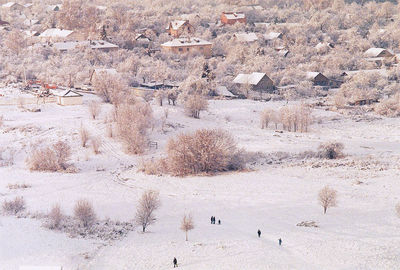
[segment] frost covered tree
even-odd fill
[[[323,208],[324,213],[325,215],[328,208],[337,206],[337,191],[327,186],[320,190],[318,197],[320,203]]]
[[[194,229],[194,223],[193,218],[191,214],[184,214],[181,224],[181,230],[185,232],[186,241],[188,241],[188,231]]]
[[[150,225],[154,223],[156,219],[154,212],[159,208],[161,203],[160,204],[159,194],[158,192],[150,190],[148,190],[143,193],[138,205],[135,218],[135,223],[140,226],[142,227],[142,231],[145,232],[146,228]]]

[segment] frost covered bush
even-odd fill
[[[82,147],[86,147],[87,145],[88,140],[89,142],[89,138],[90,136],[88,131],[82,124],[79,131],[80,141],[81,139],[81,145]]]
[[[133,154],[142,154],[145,150],[147,146],[148,140],[148,130],[151,128],[153,120],[153,114],[151,108],[147,103],[141,102],[135,102],[132,104],[124,103],[115,108],[115,113],[116,123],[118,134],[120,138],[123,142],[125,147],[126,152]]]
[[[212,173],[224,171],[228,171],[232,169],[244,166],[241,161],[237,164],[239,160],[239,151],[235,142],[231,135],[225,131],[215,129],[200,129],[193,133],[179,135],[176,139],[170,139],[167,146],[167,156],[166,161],[168,164],[168,169],[171,174],[181,176],[203,173]]]
[[[398,203],[397,205],[396,203],[395,210],[397,215],[400,219],[400,203]]]
[[[318,155],[320,158],[331,159],[336,159],[342,157],[343,157],[343,152],[344,146],[342,143],[336,142],[329,142],[327,143],[321,144],[318,148]]]
[[[96,215],[93,208],[92,204],[88,201],[84,199],[77,201],[74,208],[74,215],[81,223],[84,227],[90,227],[96,220]]]
[[[100,113],[101,109],[101,104],[99,102],[95,101],[91,101],[89,104],[89,110],[90,116],[91,116],[94,121]]]
[[[25,201],[23,197],[17,197],[13,200],[9,201],[7,200],[3,201],[2,207],[3,213],[7,214],[8,215],[15,215],[25,210],[26,204],[25,206]]]
[[[35,171],[64,171],[69,169],[68,161],[69,161],[71,153],[71,149],[69,145],[64,142],[61,141],[49,146],[35,148],[32,153],[27,162],[30,170]]]
[[[208,101],[203,96],[199,95],[189,95],[185,101],[184,103],[184,107],[187,114],[192,117],[198,119],[200,118],[200,112],[207,109],[208,105]]]
[[[47,227],[51,229],[58,229],[60,226],[63,220],[64,216],[62,213],[62,211],[60,205],[56,204],[58,205],[54,205],[48,215],[48,222]]]
[[[400,95],[399,93],[388,99],[383,100],[375,106],[375,110],[378,114],[390,117],[396,117],[400,116]]]

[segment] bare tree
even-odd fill
[[[319,198],[319,201],[324,210],[324,214],[325,214],[328,208],[337,206],[337,194],[336,190],[332,189],[327,186],[320,190],[318,198]]]
[[[146,229],[149,225],[153,224],[156,220],[154,213],[159,207],[160,205],[159,193],[155,191],[150,190],[146,190],[143,194],[140,200],[139,199],[139,204],[136,212],[135,221],[136,225],[142,226],[142,229],[144,233]]]
[[[181,230],[185,232],[186,237],[186,241],[188,241],[188,231],[194,229],[194,222],[191,214],[184,214],[181,225]]]
[[[70,158],[71,153],[70,146],[64,142],[60,141],[52,145],[47,146],[40,148],[34,149],[31,155],[27,161],[30,170],[39,171],[62,171],[68,169],[68,162]]]
[[[92,101],[89,104],[89,111],[91,116],[93,120],[95,120],[99,114],[101,110],[101,106],[100,102]]]
[[[89,227],[94,223],[96,219],[96,215],[92,205],[88,200],[82,199],[78,201],[77,201],[74,208],[74,214],[77,219],[81,222],[84,227]]]

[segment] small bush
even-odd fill
[[[166,163],[168,163],[168,169],[171,174],[181,176],[202,173],[212,173],[231,170],[230,169],[238,167],[237,160],[238,151],[236,144],[231,135],[224,131],[220,130],[214,130],[202,129],[190,134],[182,134],[176,139],[172,139],[168,142]]]
[[[395,206],[395,210],[398,217],[400,218],[400,203],[399,203]]]
[[[2,127],[4,123],[4,118],[1,114],[0,119],[0,127]]]
[[[84,199],[77,201],[74,208],[74,216],[81,222],[84,227],[90,227],[96,220],[96,215],[93,208],[92,204],[88,201]]]
[[[2,205],[2,208],[4,213],[10,215],[15,215],[25,210],[25,201],[23,197],[17,197],[13,200],[9,201],[5,200]]]
[[[58,205],[54,205],[48,215],[49,222],[48,224],[48,228],[53,229],[58,229],[60,226],[62,222],[64,216],[62,213],[62,211],[60,205],[56,204]]]
[[[93,120],[95,120],[100,113],[101,109],[101,105],[100,103],[95,101],[91,101],[89,104],[89,112]]]
[[[86,147],[87,145],[88,140],[89,142],[89,138],[90,136],[88,131],[82,124],[79,131],[79,133],[81,141],[81,145],[82,147]]]
[[[147,146],[148,138],[148,131],[152,125],[153,119],[151,107],[146,103],[141,102],[137,102],[133,104],[122,104],[116,108],[115,112],[116,118],[116,123],[119,137],[123,141],[125,148],[126,152],[133,154],[142,154],[145,150]]]
[[[113,127],[111,123],[108,123],[106,127],[106,136],[110,138],[114,137],[113,136]]]
[[[186,100],[184,104],[185,111],[186,111],[188,115],[194,118],[199,119],[200,117],[200,112],[207,109],[208,105],[208,101],[203,96],[199,95],[189,95]]]
[[[335,159],[343,157],[343,152],[344,146],[342,143],[334,142],[327,142],[329,143],[321,144],[318,148],[318,155],[320,158],[331,159]]]
[[[35,149],[32,154],[28,159],[28,165],[30,170],[35,171],[66,171],[69,167],[67,163],[69,160],[71,153],[70,146],[64,142],[60,141],[52,145],[41,148]]]
[[[400,94],[396,94],[396,95],[390,98],[383,100],[375,106],[375,110],[378,114],[390,117],[396,117],[400,116]]]
[[[102,144],[102,141],[100,137],[95,137],[91,139],[91,144],[94,154],[96,154],[96,155],[100,153],[100,148]]]

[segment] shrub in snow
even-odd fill
[[[132,104],[124,103],[115,108],[115,116],[118,133],[119,137],[123,141],[125,148],[126,152],[133,154],[142,154],[145,150],[147,146],[148,140],[148,130],[151,128],[153,120],[153,116],[151,108],[147,103],[141,102],[135,102]]]
[[[390,117],[396,117],[400,116],[400,95],[399,93],[388,99],[383,100],[375,106],[375,110],[378,114]]]
[[[95,120],[99,114],[101,110],[101,104],[99,102],[95,101],[91,101],[89,104],[89,112],[93,120]]]
[[[17,197],[13,200],[9,201],[7,200],[3,201],[2,207],[3,213],[10,215],[15,215],[25,210],[25,201],[23,197]]]
[[[150,225],[154,223],[156,220],[154,213],[154,211],[158,209],[160,205],[159,193],[151,190],[148,190],[143,193],[138,205],[135,218],[135,223],[140,226],[142,227],[143,232],[145,232],[146,228]]]
[[[167,146],[167,156],[166,160],[169,172],[174,175],[182,176],[201,173],[212,173],[230,170],[245,166],[244,165],[234,140],[230,134],[222,130],[206,129],[201,129],[191,134],[181,134],[175,139],[170,139]]]
[[[93,208],[92,204],[88,201],[84,199],[77,201],[74,208],[74,215],[81,223],[84,227],[89,227],[93,225],[93,224],[96,220],[96,215]]]
[[[90,136],[88,130],[82,125],[81,126],[79,132],[82,147],[86,147],[87,145],[88,140],[89,142],[89,138]]]
[[[342,143],[334,142],[329,142],[327,143],[321,144],[318,148],[318,156],[321,158],[332,159],[336,159],[342,157],[343,157],[343,152],[344,146]]]
[[[96,155],[100,153],[100,148],[102,144],[102,142],[101,137],[92,137],[91,140],[91,144],[93,151]]]
[[[58,205],[53,206],[51,210],[48,215],[48,222],[47,227],[51,229],[58,229],[60,226],[64,216],[62,213],[62,211],[60,205],[56,204]]]
[[[326,186],[319,192],[318,197],[320,203],[323,208],[325,214],[328,208],[337,206],[337,194],[336,190],[333,189]]]
[[[32,153],[28,160],[28,165],[30,170],[37,171],[64,171],[70,168],[69,167],[68,163],[71,154],[71,150],[69,145],[64,142],[60,141],[50,146],[35,149]]]
[[[203,96],[199,95],[188,95],[188,96],[184,103],[184,107],[187,114],[192,117],[198,119],[200,118],[200,112],[207,109],[208,105],[208,101]]]
[[[400,203],[398,203],[395,207],[396,213],[399,218],[400,218]]]

